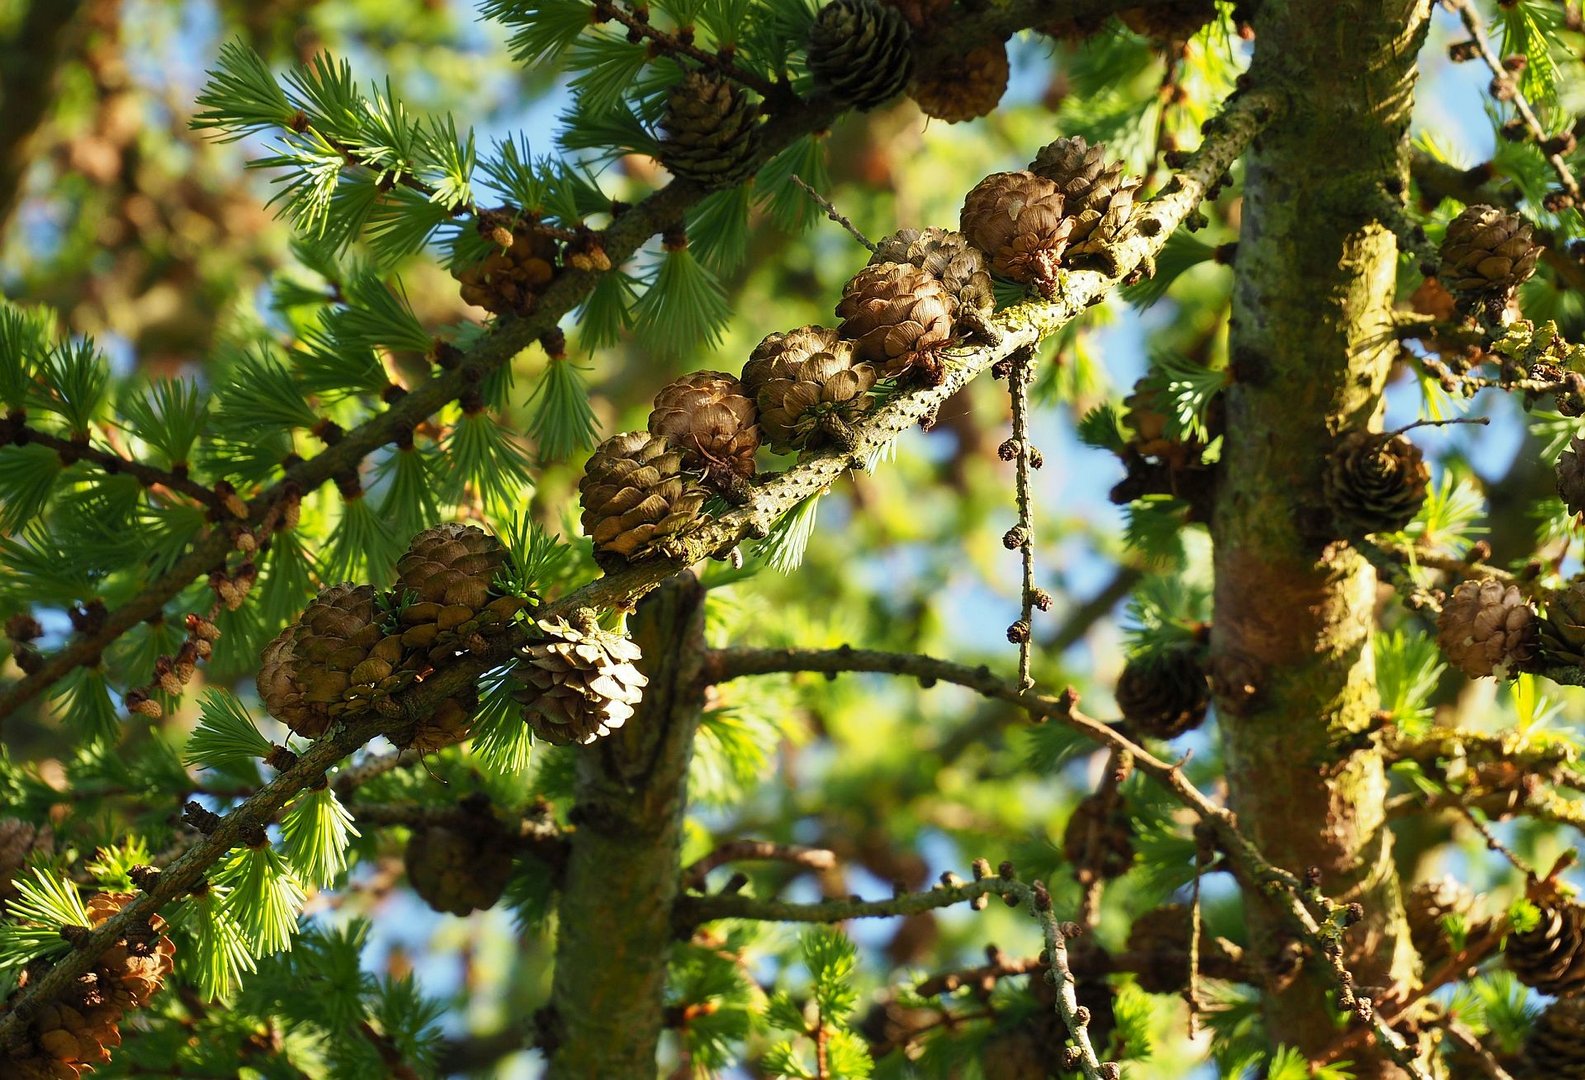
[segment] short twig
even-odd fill
[[[767,841],[740,839],[722,843],[709,853],[684,869],[682,876],[682,888],[687,889],[702,889],[710,872],[718,867],[734,862],[750,860],[759,861],[781,861],[812,870],[825,870],[834,868],[837,863],[837,856],[828,849]]]
[[[1028,435],[1028,387],[1032,376],[1033,350],[1025,349],[1012,355],[1008,368],[1008,378],[1012,415],[1012,439],[1015,461],[1018,551],[1020,555],[1022,578],[1020,618],[1008,632],[1019,646],[1018,678],[1019,686],[1026,689],[1032,686],[1032,618],[1036,593],[1034,577],[1034,530],[1029,478],[1033,452]]]
[[[818,192],[794,172],[791,178],[824,212],[829,219],[844,228],[851,236],[872,253],[877,252],[877,245],[871,241],[845,216],[840,213],[832,202]]]

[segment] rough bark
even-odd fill
[[[1228,394],[1223,470],[1214,519],[1216,587],[1213,648],[1232,802],[1244,827],[1271,861],[1299,872],[1319,868],[1326,894],[1363,904],[1367,917],[1346,936],[1346,960],[1362,993],[1414,977],[1415,958],[1408,942],[1383,808],[1387,787],[1381,755],[1350,744],[1378,705],[1370,645],[1376,584],[1373,571],[1351,547],[1331,536],[1320,501],[1322,465],[1337,434],[1375,422],[1391,358],[1389,324],[1397,256],[1395,237],[1378,218],[1390,191],[1401,191],[1417,53],[1429,14],[1426,0],[1262,0],[1257,19],[1252,81],[1289,92],[1291,108],[1254,142],[1247,164],[1230,342],[1234,382]],[[1315,980],[1301,978],[1268,990],[1264,1007],[1271,1040],[1314,1052],[1337,1038],[1337,1015]],[[1286,945],[1281,918],[1251,892],[1249,919],[1257,956],[1279,957]],[[1353,1056],[1359,1077],[1397,1076],[1397,1068],[1366,1049]]]
[[[573,815],[575,823],[559,906],[559,931],[549,1026],[550,1080],[653,1077],[663,1018],[663,999],[673,903],[678,890],[680,841],[688,764],[703,702],[703,589],[690,573],[674,576],[639,604],[631,629],[645,656],[639,665],[650,681],[638,712],[621,730],[579,753]]]

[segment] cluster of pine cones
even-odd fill
[[[1539,911],[1538,923],[1529,930],[1510,934],[1504,947],[1507,966],[1522,983],[1557,999],[1535,1021],[1524,1047],[1519,1069],[1526,1076],[1557,1078],[1585,1077],[1585,908],[1549,878],[1531,885],[1529,899]]]
[[[165,932],[165,921],[154,915],[145,927],[117,939],[96,961],[94,967],[57,1000],[43,1006],[28,1025],[27,1040],[19,1050],[0,1058],[0,1074],[10,1080],[74,1080],[97,1064],[110,1061],[110,1049],[121,1044],[121,1024],[127,1012],[146,1007],[171,973],[175,946]],[[91,930],[117,914],[134,896],[128,893],[103,893],[88,899],[86,907]],[[15,997],[48,968],[28,968],[20,975]],[[0,1015],[8,1007],[0,1004]]]
[[[1080,137],[1059,139],[1041,150],[1027,171],[992,174],[970,192],[962,210],[961,231],[905,229],[881,240],[868,264],[846,284],[835,312],[839,327],[808,326],[767,336],[753,351],[739,378],[722,371],[698,371],[659,390],[645,432],[621,433],[600,444],[588,462],[580,486],[583,529],[592,539],[597,560],[608,569],[664,552],[698,518],[712,493],[738,503],[745,499],[761,443],[778,453],[854,445],[854,427],[874,403],[877,385],[883,381],[937,383],[942,375],[941,349],[965,335],[986,332],[995,306],[991,270],[1018,282],[1048,288],[1061,268],[1103,254],[1128,223],[1139,182]]]

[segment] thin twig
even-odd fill
[[[1472,0],[1445,0],[1449,7],[1457,13],[1469,33],[1477,51],[1492,73],[1495,81],[1503,85],[1511,94],[1511,101],[1532,137],[1552,168],[1577,213],[1585,219],[1585,208],[1582,204],[1580,185],[1560,152],[1548,152],[1544,144],[1549,136],[1529,103],[1491,46],[1486,34],[1483,22]]]
[[[1020,618],[1008,632],[1009,638],[1015,640],[1019,646],[1018,685],[1026,689],[1034,685],[1031,672],[1033,643],[1032,618],[1036,595],[1034,575],[1034,530],[1029,478],[1032,450],[1028,435],[1028,387],[1032,377],[1033,349],[1026,349],[1012,355],[1007,368],[1012,417],[1012,441],[1015,459],[1017,522],[1016,534],[1009,534],[1009,539],[1016,538],[1020,557],[1022,578]]]
[[[55,451],[64,462],[80,460],[95,464],[108,474],[126,474],[135,478],[145,487],[162,487],[183,495],[212,510],[223,519],[231,516],[225,499],[214,490],[203,486],[184,474],[164,469],[123,456],[111,450],[90,444],[74,442],[30,426],[23,426],[15,439],[47,447]]]
[[[817,191],[797,174],[793,173],[790,178],[805,192],[807,196],[819,206],[830,220],[844,228],[853,238],[872,253],[877,252],[877,245],[871,241],[845,216],[837,209],[833,203]]]
[[[812,870],[825,870],[834,868],[837,864],[836,854],[827,849],[794,844],[783,844],[767,841],[739,839],[722,843],[709,853],[684,869],[682,876],[682,888],[687,889],[702,889],[710,872],[721,866],[740,861],[781,861]]]
[[[1468,1060],[1472,1061],[1489,1080],[1514,1080],[1513,1076],[1505,1069],[1475,1034],[1451,1016],[1445,1016],[1436,1022],[1450,1040],[1464,1052]]]
[[[1455,798],[1454,806],[1483,839],[1487,848],[1493,852],[1501,855],[1530,880],[1535,880],[1537,876],[1536,871],[1520,856],[1498,838],[1486,823],[1482,822],[1463,800]]]

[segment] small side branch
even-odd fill
[[[780,861],[811,870],[825,870],[834,868],[837,862],[836,855],[828,849],[792,844],[783,844],[767,841],[739,839],[721,844],[707,855],[691,864],[683,871],[682,884],[683,889],[699,890],[703,888],[709,873],[716,868],[738,861]]]

